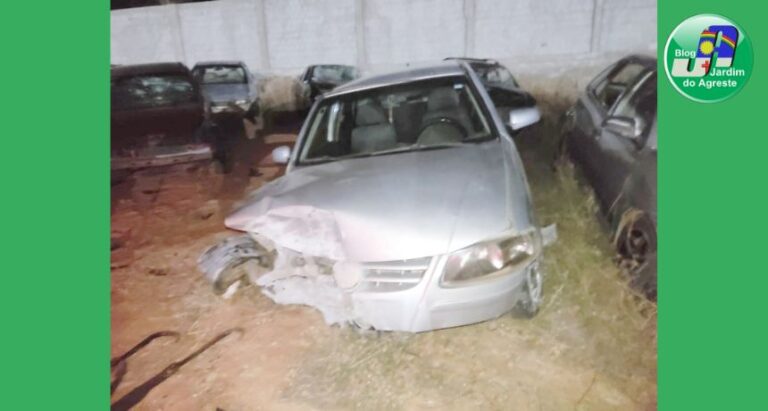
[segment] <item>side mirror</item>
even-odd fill
[[[632,140],[636,140],[641,134],[640,124],[634,118],[621,116],[608,117],[603,123],[603,127],[607,130],[620,136]]]
[[[512,109],[509,113],[508,125],[514,132],[539,122],[541,115],[538,107],[531,107]]]
[[[291,152],[290,148],[287,146],[279,146],[272,151],[272,159],[274,163],[279,164],[287,164],[290,158]]]

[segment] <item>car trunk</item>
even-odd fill
[[[111,148],[113,155],[120,155],[130,151],[153,147],[182,145],[196,143],[197,130],[203,124],[203,107],[198,101],[186,104],[131,110],[112,110],[111,129]]]

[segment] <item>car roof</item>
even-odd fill
[[[371,89],[433,78],[456,76],[460,76],[466,74],[462,66],[455,62],[446,62],[438,65],[433,65],[366,77],[351,81],[335,88],[324,96],[330,97],[348,93]]]
[[[498,61],[494,60],[495,59],[481,58],[459,57],[448,57],[443,60],[446,61],[463,61],[469,63],[480,63],[492,65],[499,65]]]
[[[129,77],[142,75],[159,74],[178,74],[189,75],[189,69],[184,64],[177,62],[171,62],[167,63],[157,63],[133,65],[122,65],[111,68],[111,75],[113,78],[118,77]]]
[[[313,64],[309,66],[308,67],[308,68],[313,67],[332,66],[330,67],[345,67],[356,68],[356,66],[348,64],[330,63],[325,63],[321,64]]]
[[[651,69],[655,69],[657,66],[657,59],[653,57],[648,56],[644,55],[634,54],[623,58],[618,62],[633,63],[640,64],[646,68]]]
[[[231,60],[222,60],[220,61],[205,61],[196,63],[194,67],[211,66],[242,66],[246,65],[241,61]]]

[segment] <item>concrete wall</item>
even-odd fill
[[[163,61],[181,61],[191,66],[198,61],[222,59],[244,60],[253,70],[294,73],[313,63],[341,63],[356,64],[370,71],[441,59],[447,56],[493,57],[508,63],[516,70],[531,73],[564,69],[590,62],[596,65],[630,52],[654,53],[656,48],[656,0],[220,0],[210,2],[116,10],[111,13],[111,40],[112,64],[129,64]]]
[[[365,0],[363,17],[365,53],[365,64],[372,66],[380,66],[400,63],[439,60],[446,56],[464,55],[465,23],[462,0],[422,0],[418,1],[400,0]]]
[[[265,0],[267,42],[270,59],[270,68],[299,68],[313,63],[335,63],[356,64],[355,11],[355,0]]]

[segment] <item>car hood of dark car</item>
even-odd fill
[[[249,100],[249,88],[248,84],[242,83],[227,83],[225,84],[203,84],[202,89],[203,93],[209,101],[216,103],[234,102],[238,100]]]
[[[225,224],[234,229],[263,235],[280,245],[313,255],[322,254],[320,243],[337,241],[343,253],[323,256],[358,261],[390,261],[437,255],[462,248],[509,231],[518,232],[531,227],[528,193],[522,169],[499,140],[456,147],[349,159],[298,168],[255,192],[244,204],[226,219]]]

